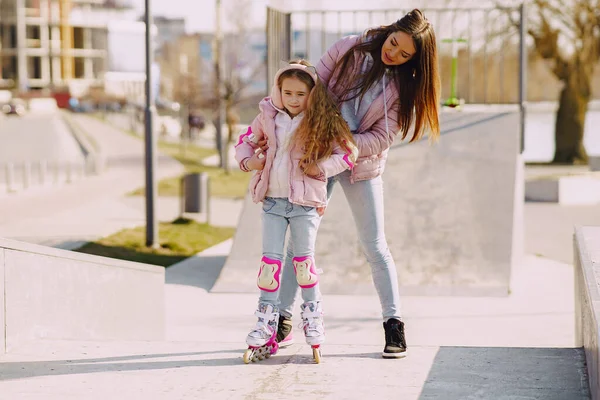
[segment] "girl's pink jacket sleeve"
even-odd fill
[[[240,134],[238,141],[235,146],[235,157],[238,163],[238,164],[246,158],[253,156],[258,146],[254,143],[246,139],[253,133],[256,138],[261,139],[264,137],[264,134],[262,122],[262,115],[258,115],[253,121],[246,131]]]
[[[318,165],[322,172],[324,173],[325,177],[329,177],[334,176],[348,169],[352,169],[356,160],[356,155],[343,149],[340,145],[336,145],[331,156],[326,159],[319,162]]]

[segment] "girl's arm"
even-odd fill
[[[375,155],[379,154],[388,149],[393,143],[395,138],[399,131],[399,127],[397,118],[398,112],[397,107],[389,107],[387,113],[387,127],[385,116],[381,118],[368,130],[362,133],[353,135],[359,150],[359,156],[363,157]]]
[[[320,172],[316,174],[306,174],[315,179],[324,180],[329,177],[334,176],[348,169],[352,169],[357,159],[358,149],[351,143],[347,144],[353,151],[349,151],[338,145],[334,146],[333,154],[329,157],[318,162],[317,166]],[[306,171],[309,172],[317,172],[315,171]]]
[[[262,115],[258,115],[251,124],[246,131],[241,133],[235,148],[235,157],[242,170],[242,161],[253,156],[258,146],[256,143],[250,140],[251,135],[254,135],[254,140],[262,139],[264,135],[262,120]]]

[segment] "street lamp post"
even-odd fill
[[[221,0],[216,0],[216,16],[215,14],[216,21],[215,34],[213,42],[213,58],[215,74],[214,88],[216,104],[216,110],[214,118],[216,138],[216,147],[219,155],[220,167],[225,169],[224,160],[224,156],[222,127],[225,120],[225,113],[223,101],[222,74],[222,44],[223,38],[221,24]]]
[[[146,215],[146,247],[158,247],[158,224],[156,219],[155,200],[157,196],[157,185],[155,177],[156,163],[156,142],[153,133],[153,119],[155,111],[152,78],[153,51],[151,29],[152,31],[151,0],[145,0],[145,23],[146,27],[145,32],[145,71],[146,75],[145,86],[145,110],[144,114],[145,118],[145,177]]]

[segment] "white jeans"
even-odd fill
[[[331,197],[333,186],[336,181],[340,183],[352,211],[362,249],[371,268],[372,277],[380,300],[383,318],[385,322],[390,318],[400,319],[401,309],[396,267],[388,247],[384,230],[384,216],[383,183],[381,176],[370,180],[360,181],[353,184],[350,181],[350,171],[346,171],[328,180],[328,196]],[[293,250],[292,244],[288,243],[285,265],[283,269],[281,286],[279,292],[279,300],[280,314],[291,318],[294,301],[298,291],[298,286],[295,278],[292,264]],[[326,265],[321,267],[327,269]]]

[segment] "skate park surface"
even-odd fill
[[[156,309],[156,317],[165,321],[161,339],[146,337],[135,331],[127,339],[75,337],[68,331],[45,331],[33,340],[15,341],[6,354],[0,353],[0,399],[276,399],[287,398],[352,399],[369,398],[432,399],[590,399],[585,354],[575,335],[575,301],[573,263],[573,224],[600,225],[600,212],[594,207],[563,207],[553,204],[528,203],[523,205],[524,255],[515,263],[494,258],[498,265],[511,265],[510,275],[503,270],[493,286],[510,288],[504,294],[469,291],[438,295],[429,290],[401,295],[409,355],[402,360],[385,360],[381,358],[384,341],[379,302],[366,270],[367,283],[357,283],[358,277],[349,277],[347,284],[359,288],[323,290],[327,340],[323,347],[323,362],[314,365],[309,346],[305,344],[299,325],[299,302],[293,315],[295,344],[262,362],[243,365],[244,338],[256,320],[253,314],[258,296],[254,283],[258,258],[250,252],[246,269],[225,264],[240,238],[236,237],[165,270],[163,288],[150,287],[145,295],[164,296],[164,308]],[[83,221],[84,205],[66,222],[66,212],[40,203],[36,212],[49,211],[46,220],[58,232]],[[233,224],[231,214],[245,218],[244,203],[219,202],[213,208],[215,220]],[[108,214],[113,208],[99,204],[114,204],[117,193],[90,201],[89,213],[101,208],[114,225],[121,215]],[[4,235],[16,232],[35,242],[35,233],[13,228],[26,219],[13,214],[0,228]],[[76,326],[94,321],[102,300],[95,307],[67,322]],[[322,276],[324,288],[327,280],[335,279],[342,288],[345,276],[329,269]],[[130,205],[130,219],[139,219],[144,207]],[[104,324],[122,324],[120,310],[114,306],[115,319]],[[60,259],[70,253],[52,249],[51,257]],[[106,140],[111,127],[97,128]],[[144,175],[129,178],[135,188]],[[387,168],[386,180],[393,180],[393,169]],[[126,295],[118,294],[120,302],[132,302]],[[22,309],[22,319],[30,318],[30,310]],[[506,224],[503,235],[519,224]],[[6,303],[2,309],[13,310],[15,305]],[[109,178],[95,183],[110,186]],[[0,199],[2,206],[12,205],[7,199]],[[507,236],[498,236],[509,247]],[[93,286],[99,284],[87,279],[86,284]],[[9,316],[18,319],[18,309]],[[136,298],[142,311],[145,303]],[[238,226],[250,232],[252,226]],[[237,281],[228,275],[238,275]]]

